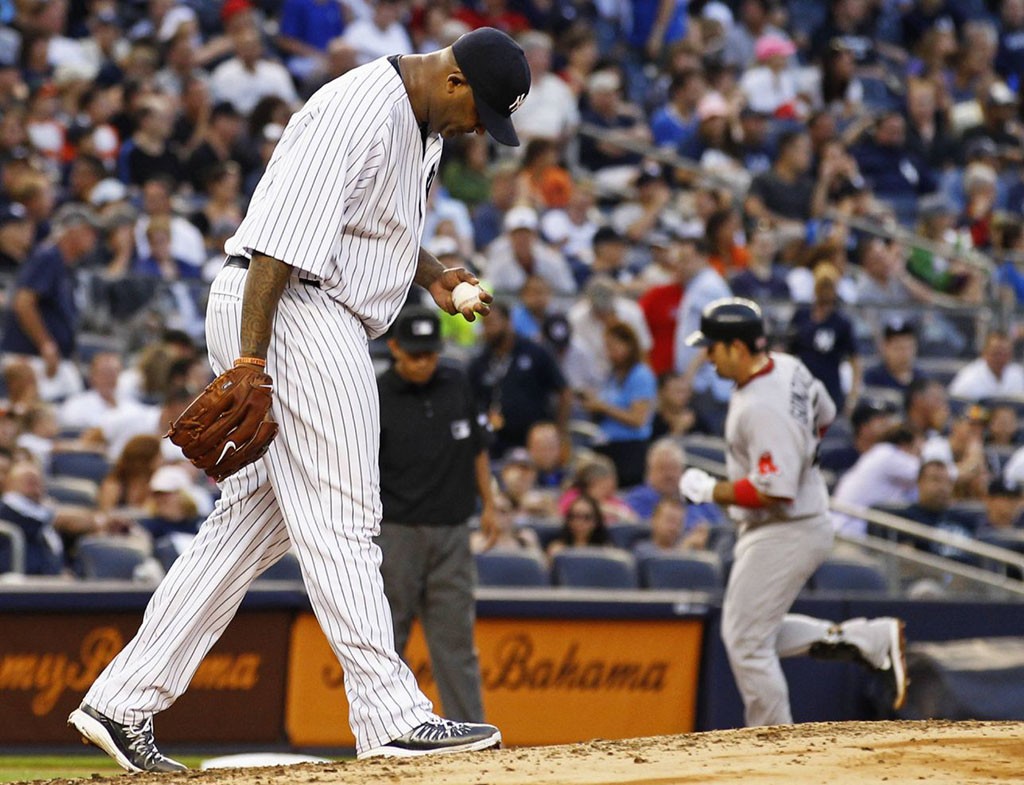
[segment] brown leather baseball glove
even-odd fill
[[[256,365],[240,363],[217,377],[189,406],[170,427],[167,435],[194,465],[219,482],[263,456],[277,433],[278,425],[268,418],[272,397],[272,379]]]

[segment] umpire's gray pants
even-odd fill
[[[833,541],[833,532],[828,517],[766,525],[742,534],[735,545],[735,557],[723,601],[722,634],[735,680],[744,703],[746,724],[750,726],[785,724],[792,722],[788,690],[779,657],[805,654],[812,642],[824,639],[832,622],[787,614],[797,596],[815,570],[829,555]]]
[[[475,579],[475,564],[470,550],[468,525],[446,526],[411,525],[385,522],[376,540],[383,553],[381,572],[393,619],[396,651],[404,654],[413,621],[418,617],[422,623],[430,655],[433,674],[439,689],[445,716],[456,721],[480,722],[484,720],[479,662],[474,640],[475,604],[473,594]]]

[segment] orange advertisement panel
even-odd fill
[[[667,620],[478,619],[475,635],[480,655],[487,720],[500,726],[507,745],[534,745],[688,732],[693,731],[703,623],[698,619]],[[301,614],[293,625],[286,705],[286,728],[290,741],[297,746],[354,746],[340,668],[313,615]],[[441,709],[422,632],[417,624],[409,641],[407,658],[427,696]]]

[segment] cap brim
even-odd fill
[[[689,334],[685,339],[685,345],[692,347],[702,347],[706,346],[710,343],[707,337],[699,329]]]
[[[406,338],[400,338],[397,343],[401,349],[411,354],[432,353],[440,352],[442,347],[442,342],[437,338],[414,339]]]
[[[482,101],[476,101],[476,108],[478,116],[487,131],[495,140],[504,145],[515,147],[520,145],[519,139],[510,117],[501,114]]]

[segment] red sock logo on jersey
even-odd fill
[[[758,473],[761,475],[778,474],[778,470],[774,463],[771,453],[766,451],[767,452],[762,453],[758,461]]]

